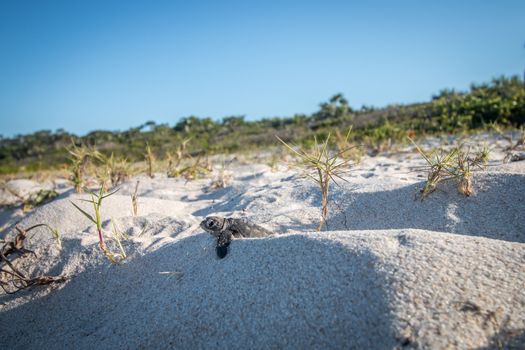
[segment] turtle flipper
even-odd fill
[[[228,246],[229,246],[232,239],[232,232],[228,230],[221,233],[218,238],[217,243],[216,251],[217,255],[220,259],[224,258],[227,254],[228,250]]]
[[[217,256],[221,259],[222,259],[227,255],[228,249],[227,251],[227,246],[217,246],[216,249]]]

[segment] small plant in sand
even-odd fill
[[[487,123],[487,129],[491,131],[495,131],[498,135],[510,144],[505,148],[505,151],[512,151],[524,146],[525,146],[525,127],[523,126],[520,127],[518,137],[515,141],[511,134],[506,134],[502,126],[495,122]]]
[[[299,165],[304,167],[309,171],[306,175],[316,182],[319,186],[322,195],[321,210],[321,221],[317,231],[320,231],[328,216],[329,190],[329,186],[331,181],[338,185],[336,178],[345,181],[341,176],[348,170],[347,167],[351,166],[350,159],[342,159],[342,154],[348,150],[341,150],[335,153],[330,152],[328,145],[330,140],[331,135],[329,134],[323,143],[319,144],[316,137],[314,140],[314,147],[310,150],[304,150],[296,146],[291,145],[276,136],[279,141],[290,151],[298,157],[299,161]]]
[[[103,229],[100,209],[101,210],[103,199],[107,198],[112,195],[116,193],[119,189],[106,193],[102,187],[98,192],[94,192],[86,188],[86,192],[88,192],[91,198],[89,199],[79,199],[82,201],[89,203],[93,205],[93,211],[94,215],[90,214],[81,208],[75,203],[71,202],[73,206],[77,209],[87,218],[96,225],[96,229],[98,234],[99,242],[99,246],[104,255],[113,263],[118,263],[127,257],[126,256],[125,252],[122,248],[122,245],[118,242],[120,253],[114,253],[109,250],[105,242]]]
[[[174,168],[178,167],[178,166],[180,163],[180,159],[179,159],[170,152],[168,151],[167,150],[166,155],[167,166],[166,173],[169,178],[170,173],[172,173]]]
[[[137,181],[136,184],[135,189],[132,195],[131,196],[132,204],[132,208],[133,216],[137,216],[138,214],[138,195],[139,181]]]
[[[282,155],[277,153],[278,152],[272,152],[270,156],[267,158],[266,163],[270,168],[272,172],[273,172],[277,171],[279,163],[282,157]]]
[[[181,166],[172,170],[168,175],[168,177],[183,177],[187,180],[194,180],[209,173],[210,171],[209,165],[205,160],[203,161],[201,156],[196,157],[195,159],[191,157],[186,161],[190,163],[185,166]]]
[[[518,153],[515,151],[525,151],[525,127],[521,126],[520,131],[518,138],[514,141],[511,136],[507,136],[502,134],[505,139],[509,142],[509,145],[506,149],[505,147],[506,155],[504,159],[504,162],[516,161],[525,160],[525,152]]]
[[[42,189],[37,192],[32,193],[25,197],[16,191],[10,188],[4,184],[1,184],[0,187],[5,191],[17,198],[21,203],[22,209],[24,213],[28,212],[38,206],[42,205],[51,201],[59,195],[54,189],[49,190],[47,189]]]
[[[208,190],[216,190],[221,188],[225,188],[231,182],[232,178],[232,174],[226,170],[225,164],[224,161],[223,161],[217,175],[212,180],[208,188]]]
[[[110,156],[100,155],[101,166],[99,168],[99,172],[97,172],[97,177],[100,184],[106,189],[111,188],[116,186],[128,179],[131,174],[130,162],[124,157],[117,157],[112,152]]]
[[[203,161],[201,156],[198,156],[190,165],[181,169],[180,174],[187,180],[194,180],[209,173],[210,169],[209,165],[206,159]]]
[[[149,144],[146,144],[146,153],[144,154],[146,162],[147,162],[147,174],[150,178],[154,178],[154,174],[156,158]]]
[[[427,163],[424,169],[428,172],[426,184],[421,191],[422,199],[426,198],[428,195],[436,190],[439,183],[450,180],[454,180],[457,184],[459,193],[469,196],[473,193],[472,184],[472,180],[473,170],[477,170],[484,169],[488,163],[489,151],[486,145],[473,155],[469,149],[464,151],[462,145],[456,146],[448,150],[441,148],[428,152],[423,151],[411,138],[410,140]]]
[[[47,203],[52,200],[58,196],[58,193],[54,190],[42,189],[37,192],[32,194],[26,199],[23,202],[22,208],[25,213],[40,205]]]
[[[212,169],[207,157],[203,160],[201,155],[194,159],[192,156],[187,153],[187,145],[191,138],[187,138],[178,145],[174,154],[168,152],[167,155],[168,164],[167,175],[169,177],[183,177],[187,180],[193,180],[212,171]]]
[[[71,163],[70,168],[71,175],[70,178],[74,185],[76,193],[81,193],[84,183],[84,179],[87,168],[91,159],[100,157],[100,153],[94,149],[84,145],[78,146],[73,143],[67,150],[70,155],[69,159]]]
[[[187,144],[191,139],[192,138],[188,138],[184,140],[177,146],[177,147],[174,154],[167,152],[166,157],[167,155],[168,166],[167,173],[168,177],[177,169],[178,169],[186,153],[186,150]]]
[[[18,225],[14,227],[18,232],[13,241],[5,240],[2,241],[3,245],[0,249],[0,286],[6,294],[12,294],[32,286],[39,285],[44,285],[61,282],[65,281],[65,277],[59,276],[43,276],[31,277],[18,266],[22,262],[26,265],[28,256],[32,255],[36,258],[36,253],[24,247],[24,244],[29,232],[34,229],[40,227],[46,227],[51,231],[56,241],[59,248],[61,247],[59,231],[46,224],[38,224],[25,229]]]

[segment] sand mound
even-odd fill
[[[524,328],[523,309],[525,297],[520,291],[525,282],[522,267],[525,248],[520,244],[417,230],[309,233],[233,242],[230,257],[217,261],[210,246],[210,238],[203,234],[190,236],[163,247],[153,253],[133,259],[122,266],[100,265],[79,275],[61,289],[3,313],[2,332],[5,339],[13,339],[15,347],[45,347],[90,348],[94,346],[106,348],[175,346],[185,348],[247,348],[288,347],[299,348],[326,347],[389,348],[402,344],[434,348],[483,346],[502,333]],[[162,272],[182,272],[179,276]]]

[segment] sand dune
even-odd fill
[[[12,295],[0,294],[0,334],[7,348],[205,348],[345,348],[374,349],[397,348],[491,348],[500,345],[525,347],[525,218],[525,161],[498,167],[475,176],[476,195],[464,198],[451,186],[445,186],[424,201],[414,199],[423,182],[411,169],[419,161],[399,158],[371,157],[347,176],[348,183],[332,187],[330,214],[326,230],[315,233],[319,218],[319,193],[315,186],[296,172],[283,168],[273,172],[264,165],[233,166],[233,182],[223,189],[208,190],[210,180],[190,181],[167,178],[160,173],[153,180],[142,176],[123,184],[119,193],[107,199],[102,213],[107,230],[111,219],[132,238],[124,244],[130,257],[120,265],[111,265],[99,251],[94,227],[69,203],[84,197],[65,190],[56,200],[25,215],[19,224],[26,227],[43,221],[61,229],[64,247],[59,251],[47,231],[37,229],[29,242],[38,255],[38,263],[27,267],[35,273],[71,276],[65,283],[47,287],[38,287]],[[197,226],[204,216],[212,214],[247,218],[277,233],[269,238],[233,240],[225,260],[216,258],[214,239]],[[130,196],[138,179],[140,183],[139,216],[132,216]],[[3,211],[1,224],[9,228],[21,215],[16,211]]]

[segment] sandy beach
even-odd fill
[[[32,230],[27,247],[37,253],[21,266],[32,275],[68,276],[66,282],[43,286],[38,286],[10,295],[0,292],[0,333],[5,348],[102,349],[153,348],[204,349],[244,349],[281,348],[304,349],[399,349],[403,348],[460,349],[525,348],[525,161],[503,164],[504,155],[496,145],[488,170],[474,173],[472,197],[459,194],[453,184],[445,184],[421,202],[419,196],[426,174],[416,170],[425,163],[412,147],[364,159],[343,176],[346,180],[330,187],[329,219],[321,232],[316,231],[320,217],[320,192],[315,183],[302,176],[302,172],[283,163],[273,168],[253,160],[227,162],[226,169],[232,180],[224,188],[209,187],[220,166],[207,178],[191,181],[159,173],[152,179],[142,174],[124,182],[116,194],[106,199],[101,212],[104,230],[109,232],[113,223],[130,237],[122,243],[129,257],[119,264],[111,264],[100,251],[95,226],[71,205],[71,201],[89,211],[89,204],[78,201],[88,195],[76,193],[62,180],[39,183],[28,180],[12,180],[6,184],[23,197],[41,188],[57,188],[58,198],[25,214],[17,208],[0,211],[0,226],[8,238],[14,236],[14,223],[26,227],[45,222],[61,231],[62,249],[44,227]],[[214,238],[198,225],[208,215],[245,218],[275,233],[271,237],[234,239],[224,260],[216,256]],[[138,215],[132,213],[131,196],[139,180]],[[0,194],[3,203],[16,203],[17,199],[4,190]]]

